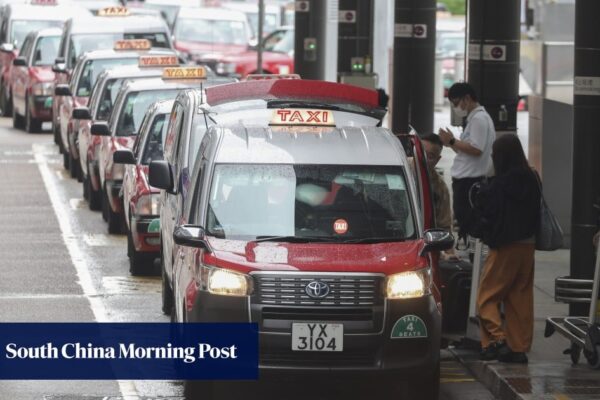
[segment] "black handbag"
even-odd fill
[[[537,180],[540,191],[540,216],[539,225],[535,239],[535,246],[536,250],[545,251],[553,251],[562,248],[564,243],[563,232],[558,221],[548,206],[544,198],[541,181],[536,171],[534,173]]]

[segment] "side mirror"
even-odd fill
[[[17,58],[13,59],[13,66],[21,67],[25,67],[27,66],[27,62],[25,58],[26,57],[15,57]]]
[[[113,153],[113,162],[116,164],[135,164],[136,160],[134,155],[132,151],[128,149],[121,149],[123,150],[118,150]]]
[[[9,43],[5,43],[1,45],[0,46],[0,50],[1,52],[10,53],[14,51],[15,50],[15,46],[13,44]]]
[[[52,67],[52,71],[55,73],[67,73],[66,66],[63,62],[63,64],[54,64]]]
[[[56,96],[71,96],[71,92],[69,86],[66,84],[60,84],[56,86],[54,92]]]
[[[167,161],[163,160],[152,160],[149,166],[149,184],[154,187],[165,190],[169,193],[173,193],[173,178],[170,167]]]
[[[89,108],[85,107],[77,107],[73,109],[72,118],[78,120],[91,120],[91,114]]]
[[[107,122],[97,122],[92,124],[90,130],[92,135],[101,136],[111,136],[111,133],[109,129],[108,124]]]
[[[421,251],[421,256],[422,256],[429,252],[436,251],[442,251],[447,250],[453,247],[455,242],[453,235],[449,232],[445,230],[439,229],[431,229],[424,232],[425,245]]]
[[[189,247],[194,247],[203,249],[210,252],[211,251],[210,246],[205,237],[205,232],[203,227],[194,225],[182,225],[175,228],[173,235],[174,242],[178,245]]]

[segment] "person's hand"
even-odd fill
[[[449,146],[449,142],[454,138],[454,136],[450,130],[446,129],[440,128],[438,132],[440,138],[444,146]]]
[[[444,251],[441,254],[442,259],[445,261],[459,261],[461,260],[459,255],[456,252],[454,248]]]

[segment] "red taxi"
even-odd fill
[[[55,0],[34,0],[29,3],[21,3],[9,4],[3,7],[1,15],[0,44],[0,107],[4,116],[10,116],[12,112],[12,98],[10,74],[13,60],[17,57],[26,37],[30,32],[53,27],[61,27],[66,20],[72,17],[84,17],[89,15],[88,11],[73,4],[67,5],[58,5]]]
[[[156,101],[174,99],[181,90],[199,86],[199,81],[206,79],[207,71],[204,67],[174,67],[164,68],[162,78],[150,78],[128,82],[121,87],[112,112],[108,122],[97,122],[92,125],[91,130],[92,135],[102,136],[97,162],[99,167],[100,186],[103,193],[102,209],[103,217],[107,222],[109,233],[120,233],[122,229],[123,215],[122,202],[120,196],[124,174],[124,164],[115,164],[113,157],[115,151],[123,149],[132,149],[136,137],[148,107]]]
[[[114,163],[121,163],[126,164],[122,190],[124,216],[127,229],[128,247],[128,254],[130,265],[130,272],[134,275],[146,274],[154,271],[153,261],[160,256],[159,218],[160,206],[159,190],[150,186],[148,182],[148,167],[151,161],[163,158],[163,149],[169,118],[174,102],[172,99],[155,103],[149,107],[141,124],[140,130],[132,150],[126,149],[116,151],[113,156]]]
[[[86,53],[80,57],[73,72],[69,85],[57,85],[55,89],[56,96],[62,96],[61,103],[59,109],[60,134],[64,167],[70,169],[72,176],[80,178],[81,174],[79,166],[79,150],[77,144],[77,134],[79,130],[78,121],[72,118],[74,108],[86,107],[97,78],[100,73],[107,69],[119,66],[130,65],[138,65],[140,54],[174,56],[173,51],[168,49],[160,50],[151,50],[151,42],[146,39],[133,39],[131,40],[120,40],[114,43],[114,50],[97,50]]]
[[[19,56],[13,60],[13,67],[10,71],[10,90],[12,94],[13,112],[13,127],[18,128],[25,127],[26,132],[36,132],[41,130],[43,123],[51,124],[52,118],[52,93],[54,74],[51,68],[57,53],[61,32],[61,28],[50,28],[30,32],[24,39]]]

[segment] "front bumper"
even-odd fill
[[[399,374],[403,377],[430,375],[438,364],[441,332],[441,314],[432,295],[416,299],[398,300],[382,300],[380,305],[369,307],[331,307],[313,306],[307,307],[263,305],[254,303],[251,297],[233,297],[213,295],[207,292],[199,291],[192,307],[187,314],[189,322],[255,322],[259,324],[260,350],[259,367],[262,373],[270,374],[335,372],[344,374],[373,373],[380,375]],[[300,352],[291,350],[291,327],[293,322],[325,322],[342,323],[344,327],[343,352]],[[397,321],[404,316],[416,316],[425,324],[427,337],[411,338],[392,338],[392,330]],[[372,321],[361,320],[370,311]]]
[[[107,180],[105,184],[106,184],[106,190],[109,202],[111,208],[114,213],[122,213],[122,203],[120,195],[121,190],[122,186],[122,180]]]
[[[131,229],[131,235],[136,252],[150,253],[158,255],[160,251],[160,245],[159,232],[149,232],[149,226],[160,216],[133,216],[131,220],[130,231]]]
[[[52,111],[52,96],[33,96],[33,104],[31,104],[31,113],[32,117],[42,122],[47,122],[52,121],[53,114]]]

